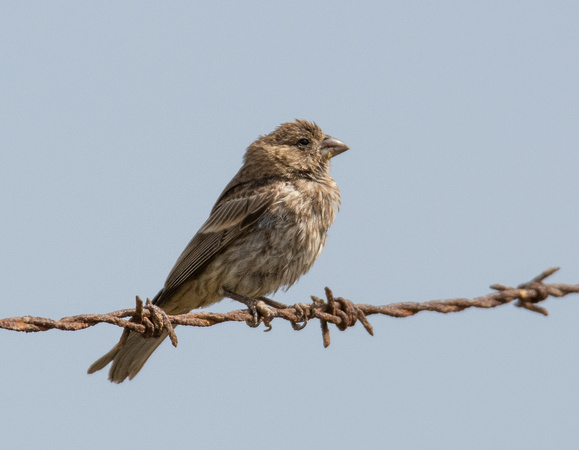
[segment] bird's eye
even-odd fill
[[[304,146],[309,144],[311,142],[308,139],[304,138],[303,138],[298,141],[299,146],[300,145],[303,145]]]

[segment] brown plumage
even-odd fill
[[[340,205],[340,191],[330,175],[330,158],[349,149],[345,144],[327,135],[314,123],[298,120],[278,126],[275,131],[256,140],[246,151],[242,167],[220,195],[208,218],[181,254],[154,302],[168,314],[181,314],[223,300],[223,289],[247,297],[257,299],[283,288],[288,288],[310,269],[325,245],[327,232]],[[167,335],[156,338],[145,338],[136,333],[131,333],[124,347],[118,349],[118,345],[88,368],[90,373],[100,370],[112,361],[109,378],[113,382],[119,383],[135,376]]]

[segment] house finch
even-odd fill
[[[247,148],[241,168],[220,195],[208,218],[177,260],[163,287],[152,302],[168,314],[184,314],[194,309],[207,306],[223,299],[226,294],[232,293],[251,299],[257,299],[283,288],[288,288],[310,269],[324,247],[328,230],[340,205],[340,191],[330,174],[329,159],[347,150],[347,145],[326,134],[315,123],[297,120],[279,126],[275,131],[259,138]],[[112,361],[109,377],[110,381],[120,383],[127,378],[132,379],[167,335],[167,332],[157,338],[146,338],[132,331],[123,347],[117,345],[88,369],[90,374],[103,368]]]

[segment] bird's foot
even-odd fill
[[[245,322],[251,327],[258,327],[262,321],[266,327],[265,331],[269,331],[272,329],[271,322],[273,316],[268,306],[280,309],[288,307],[284,304],[264,297],[258,299],[247,297],[225,289],[223,289],[223,294],[227,297],[239,302],[247,306],[252,318]]]

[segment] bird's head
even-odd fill
[[[277,175],[293,177],[303,174],[325,172],[329,172],[329,159],[344,152],[350,148],[339,140],[325,134],[317,124],[301,120],[296,120],[293,122],[283,123],[272,132],[258,139],[248,147],[244,159],[245,166],[262,170],[262,175]]]

